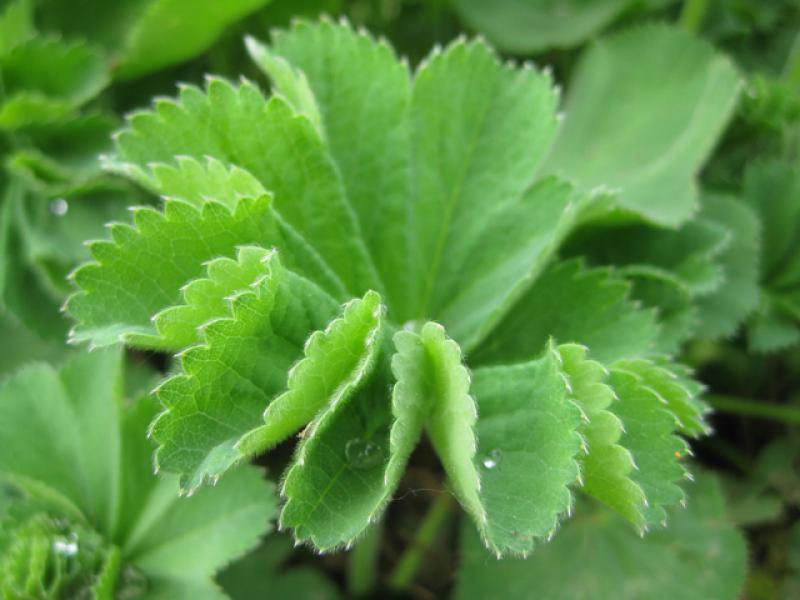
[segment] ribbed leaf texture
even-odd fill
[[[298,433],[299,443],[280,487],[285,500],[279,524],[321,551],[348,545],[378,518],[399,484],[410,456],[423,434],[428,437],[443,466],[448,486],[474,521],[481,539],[494,554],[526,554],[555,531],[583,491],[619,512],[641,531],[664,521],[669,507],[684,500],[686,436],[705,433],[704,407],[686,370],[663,355],[663,325],[682,316],[640,306],[641,285],[631,283],[625,268],[589,267],[579,259],[560,261],[557,254],[579,223],[616,214],[609,196],[585,193],[547,172],[542,163],[555,142],[561,157],[570,142],[556,142],[558,95],[549,76],[528,65],[503,64],[485,42],[459,40],[429,56],[413,73],[388,45],[348,26],[323,20],[276,33],[270,45],[248,38],[247,49],[274,84],[269,97],[255,84],[210,78],[204,89],[184,85],[176,99],[158,100],[151,110],[132,115],[105,164],[165,198],[162,210],[136,209],[133,225],[111,224],[111,240],[90,245],[95,260],[73,274],[79,289],[66,305],[76,322],[72,339],[100,346],[121,342],[137,347],[179,352],[178,370],[155,390],[164,410],[151,426],[158,468],[179,474],[185,493],[222,478],[230,468]],[[652,180],[626,190],[617,203],[646,216],[661,216],[664,205],[647,205],[648,186],[687,189],[699,157],[670,153]],[[714,267],[688,253],[643,253],[642,265],[701,286]],[[715,82],[713,103],[732,101],[736,85],[726,65],[690,39],[692,69]],[[704,148],[712,143],[719,124],[691,131]],[[652,93],[650,78],[625,77],[625,87]],[[686,35],[659,28],[664,45],[687,41]],[[720,253],[728,230],[708,242]],[[694,100],[707,111],[707,97]]]

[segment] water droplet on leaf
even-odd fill
[[[347,442],[345,449],[345,455],[349,464],[355,468],[365,470],[377,466],[383,462],[383,453],[379,445],[371,441],[359,438],[355,438]]]
[[[483,458],[482,462],[483,466],[487,469],[493,469],[497,467],[500,463],[502,458],[502,454],[501,450],[497,449],[493,449]]]
[[[67,201],[63,198],[59,198],[52,201],[49,206],[49,209],[52,214],[56,216],[65,216],[69,209],[69,205]]]

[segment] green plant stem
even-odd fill
[[[424,518],[422,523],[414,538],[401,557],[391,574],[389,580],[389,587],[395,590],[400,591],[408,589],[416,578],[426,553],[437,536],[448,520],[453,502],[452,496],[446,492],[442,492],[433,502]]]
[[[709,404],[720,411],[766,419],[781,421],[787,423],[800,424],[800,408],[788,406],[769,404],[731,396],[715,394],[704,396]]]
[[[363,596],[372,592],[375,586],[382,530],[382,521],[368,530],[364,536],[357,542],[348,558],[347,583],[349,593],[353,596]]]
[[[695,33],[699,31],[701,25],[706,15],[709,5],[709,0],[685,0],[679,19],[679,25],[685,30],[691,33]]]

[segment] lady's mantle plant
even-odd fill
[[[569,513],[579,490],[614,508],[642,531],[665,520],[665,508],[683,500],[685,436],[703,435],[705,407],[686,368],[655,354],[661,332],[657,314],[628,300],[628,284],[609,269],[587,269],[579,260],[559,261],[558,248],[577,226],[620,214],[674,226],[690,216],[692,200],[673,205],[665,189],[648,205],[648,193],[673,181],[672,192],[691,190],[693,173],[727,116],[739,83],[732,69],[690,38],[660,27],[645,31],[662,46],[689,44],[674,62],[697,75],[679,101],[695,101],[705,117],[681,113],[686,133],[674,128],[649,142],[656,149],[678,131],[682,139],[703,139],[676,162],[655,161],[634,178],[628,174],[625,159],[607,160],[608,181],[592,169],[605,147],[596,139],[583,160],[573,153],[582,133],[568,123],[559,138],[558,94],[548,73],[502,63],[484,42],[460,40],[433,54],[414,72],[385,45],[345,25],[303,23],[276,35],[270,47],[249,38],[249,53],[274,83],[269,98],[253,83],[209,79],[205,89],[183,86],[177,99],[157,99],[153,110],[132,115],[106,165],[165,198],[163,211],[135,207],[133,225],[113,223],[110,240],[91,243],[94,261],[73,274],[79,288],[66,307],[77,322],[71,337],[98,346],[115,344],[180,353],[180,370],[155,390],[164,410],[152,424],[157,469],[180,474],[184,493],[222,478],[230,468],[298,433],[296,456],[283,477],[281,525],[322,551],[349,544],[382,514],[422,433],[432,441],[453,493],[472,517],[484,543],[496,554],[526,554]],[[620,110],[611,96],[594,100],[609,116],[595,127],[614,122]],[[624,135],[609,127],[609,144],[629,144]],[[626,85],[635,87],[636,75],[622,74]],[[550,173],[558,171],[577,180],[576,185]],[[603,180],[619,190],[596,190]]]

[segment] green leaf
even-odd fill
[[[284,269],[272,253],[264,264],[265,270],[251,284],[233,294],[229,310],[201,327],[202,343],[181,353],[181,373],[165,381],[156,392],[166,411],[152,424],[151,435],[159,444],[155,463],[165,471],[180,473],[183,487],[191,493],[207,478],[215,481],[231,466],[247,456],[237,445],[242,436],[263,423],[261,415],[267,407],[287,387],[287,373],[302,356],[305,347],[312,354],[326,352],[328,344],[335,349],[371,339],[362,328],[360,302],[345,313],[345,324],[332,326],[329,332],[306,342],[312,332],[323,329],[338,311],[337,303],[308,281]],[[299,397],[290,390],[278,406],[289,414],[278,414],[281,420],[263,428],[255,442],[258,448],[269,442],[275,443],[299,426],[294,411],[299,410],[301,415],[308,411],[303,402],[315,407],[336,394],[325,383],[312,379],[320,375],[313,360],[298,364],[296,377],[289,377],[289,384],[315,393],[309,398]],[[341,382],[357,369],[346,356],[343,363],[324,364]],[[366,296],[363,302],[369,316],[380,304],[375,293]]]
[[[724,279],[724,271],[718,258],[731,244],[731,234],[727,228],[715,222],[696,218],[678,229],[656,228],[643,225],[589,229],[572,240],[568,248],[569,253],[588,257],[592,264],[621,266],[624,273],[627,269],[651,271],[655,269],[665,271],[672,276],[694,296],[701,296],[719,289]]]
[[[60,373],[43,364],[27,367],[5,383],[0,391],[0,439],[5,450],[0,456],[0,472],[38,481],[57,490],[82,509],[88,518],[105,534],[111,534],[115,529],[118,517],[115,513],[119,480],[119,464],[120,442],[116,422],[120,409],[115,399],[120,394],[120,352],[108,352],[95,355],[80,355],[71,360]],[[38,440],[35,452],[30,449],[30,440]]]
[[[14,0],[6,4],[0,16],[0,55],[5,55],[15,47],[25,42],[34,36],[36,32],[33,22],[33,16],[29,0]]]
[[[271,48],[248,39],[248,49],[255,62],[269,75],[277,94],[287,98],[298,113],[305,114],[320,128],[332,158],[337,165],[366,244],[387,287],[387,300],[390,311],[397,312],[398,323],[411,318],[417,290],[410,256],[415,249],[408,231],[409,221],[408,199],[411,192],[409,173],[410,142],[408,120],[411,86],[408,66],[397,59],[392,48],[386,42],[376,41],[364,32],[354,32],[348,24],[338,25],[324,19],[321,23],[295,22],[289,30],[274,32]]]
[[[115,70],[115,77],[119,79],[131,79],[171,65],[180,63],[206,50],[232,24],[263,6],[269,0],[230,0],[222,3],[211,0],[150,0],[139,14],[126,34],[124,43],[119,53],[119,63]]]
[[[240,451],[246,454],[254,454],[270,449],[313,420],[316,414],[323,409],[333,410],[338,403],[346,401],[370,373],[373,368],[381,342],[383,306],[379,295],[369,291],[363,299],[346,303],[341,317],[329,323],[324,331],[316,331],[309,336],[303,347],[304,358],[289,369],[287,390],[268,405],[263,416],[265,424],[245,435],[238,444]],[[314,425],[303,435],[313,435]]]
[[[612,410],[622,422],[624,431],[620,444],[630,451],[637,468],[630,477],[644,492],[649,504],[642,511],[648,525],[666,524],[665,508],[685,501],[685,494],[677,483],[690,476],[680,461],[689,451],[686,442],[675,434],[679,421],[669,409],[669,405],[649,384],[643,377],[623,365],[618,367],[612,367],[609,382],[619,399]]]
[[[145,600],[164,597],[162,590],[171,589],[171,597],[211,597],[190,595],[214,589],[211,578],[216,570],[254,545],[276,510],[274,496],[258,469],[242,468],[231,474],[218,488],[204,490],[189,500],[178,499],[176,478],[158,479],[153,476],[150,458],[151,448],[145,437],[146,425],[153,418],[155,406],[146,400],[126,409],[122,405],[121,352],[108,350],[74,356],[59,372],[45,365],[32,365],[21,370],[0,388],[0,443],[5,450],[0,457],[0,479],[18,487],[21,509],[48,526],[36,533],[46,553],[57,543],[77,545],[79,560],[86,561],[93,546],[106,557],[102,566],[95,562],[79,567],[84,576],[93,574],[86,589],[96,584],[98,597],[114,588],[120,596],[138,591]],[[37,551],[25,541],[33,538],[19,531],[14,538],[26,548]],[[0,518],[4,502],[0,494]]]
[[[456,41],[443,52],[432,54],[417,71],[410,104],[411,149],[412,157],[411,174],[415,183],[415,201],[411,203],[412,217],[410,233],[416,241],[413,250],[420,278],[415,311],[417,317],[438,316],[455,292],[454,283],[462,273],[470,252],[476,251],[494,214],[513,205],[536,180],[535,173],[556,133],[555,96],[550,78],[528,67],[518,70],[509,65],[502,65],[493,51],[482,42]],[[445,322],[445,327],[452,328],[456,323]]]
[[[498,556],[503,553],[526,554],[532,550],[536,541],[553,534],[563,516],[570,511],[573,501],[569,486],[579,480],[578,455],[583,442],[578,430],[581,412],[571,398],[567,380],[562,371],[557,349],[549,344],[542,357],[535,361],[512,366],[486,367],[474,371],[472,391],[478,403],[478,456],[482,466],[480,495],[485,508],[487,522],[477,524],[485,544]]]
[[[551,0],[504,0],[496,1],[490,5],[479,0],[456,0],[453,7],[470,27],[483,33],[500,49],[509,52],[526,55],[552,48],[566,48],[580,44],[612,22],[631,2],[627,0],[561,0],[555,2]]]
[[[631,452],[619,444],[623,431],[623,422],[609,409],[613,401],[618,401],[614,389],[607,384],[608,370],[602,365],[586,358],[587,348],[574,344],[559,346],[559,353],[576,402],[583,412],[584,421],[579,430],[587,443],[587,450],[580,458],[583,485],[582,490],[617,511],[640,529],[644,528],[646,521],[642,511],[648,501],[641,487],[632,480],[631,475],[636,466]]]
[[[679,352],[683,343],[687,341],[695,332],[698,318],[696,304],[700,299],[693,297],[690,289],[677,275],[665,269],[648,265],[636,265],[623,268],[621,272],[631,285],[631,299],[639,303],[642,308],[654,310],[657,314],[658,336],[653,348],[654,353],[660,354],[673,355]]]
[[[698,598],[714,598],[720,600],[736,600],[741,592],[747,568],[747,547],[742,534],[726,520],[723,498],[718,483],[710,476],[705,476],[692,487],[692,500],[687,508],[672,510],[669,528],[641,538],[610,512],[583,505],[579,516],[563,527],[557,538],[525,560],[518,559],[492,560],[486,554],[476,536],[466,527],[462,528],[461,543],[462,560],[455,595],[458,600],[499,600],[534,597],[585,600],[593,598],[694,600]]]
[[[251,246],[239,246],[236,260],[228,258],[214,258],[206,264],[208,278],[194,279],[183,288],[182,293],[185,303],[172,306],[159,312],[152,318],[159,335],[151,339],[146,335],[131,334],[127,339],[129,344],[153,347],[174,348],[184,348],[203,341],[200,330],[206,323],[229,314],[232,300],[237,294],[251,286],[258,283],[259,279],[269,275],[269,263],[272,253],[259,247]]]
[[[704,418],[710,410],[707,404],[698,398],[699,388],[692,380],[688,378],[679,365],[663,360],[647,360],[638,359],[616,361],[613,366],[636,375],[646,387],[656,394],[678,421],[678,429],[682,434],[698,437],[702,434],[708,434],[710,429]]]
[[[246,82],[236,86],[218,78],[210,78],[205,92],[190,86],[182,86],[178,101],[163,99],[156,102],[153,111],[138,113],[130,118],[130,126],[117,136],[117,155],[108,161],[108,167],[132,175],[157,192],[161,192],[147,166],[154,163],[176,164],[175,156],[184,155],[200,160],[210,155],[228,166],[246,170],[274,195],[274,210],[289,227],[302,237],[311,250],[319,254],[352,295],[371,289],[381,289],[335,166],[328,155],[318,133],[306,117],[296,114],[283,100],[274,96],[267,100],[253,84]]]
[[[201,275],[204,262],[220,256],[233,256],[236,246],[250,243],[270,245],[270,241],[279,239],[275,222],[269,217],[270,197],[262,196],[254,199],[242,199],[232,211],[218,202],[206,202],[198,209],[182,201],[166,201],[163,213],[149,207],[137,207],[134,211],[134,226],[118,223],[112,224],[110,228],[113,241],[92,242],[90,251],[97,262],[81,266],[72,276],[81,290],[69,299],[67,309],[78,322],[70,336],[77,342],[91,340],[94,345],[101,346],[115,343],[133,334],[157,335],[151,318],[160,311],[179,302],[182,286]]]
[[[536,356],[545,345],[550,336],[562,342],[578,342],[590,348],[595,359],[608,363],[618,358],[649,354],[659,333],[653,311],[640,310],[627,298],[631,285],[608,269],[585,269],[579,261],[572,260],[556,264],[539,277],[471,358],[474,363],[501,363],[516,362]]]
[[[335,584],[318,570],[307,566],[282,566],[290,559],[292,545],[289,536],[272,535],[257,549],[229,566],[217,578],[227,594],[234,600],[251,600],[255,598],[282,597],[291,597],[297,600],[335,600],[341,596]]]
[[[615,203],[620,208],[657,224],[675,226],[687,220],[696,211],[697,197],[695,175],[713,147],[734,107],[741,81],[731,63],[703,42],[682,31],[662,26],[648,26],[630,30],[593,44],[579,62],[569,88],[570,93],[566,103],[566,120],[546,167],[577,181],[582,189],[601,187],[618,190]]]
[[[395,481],[386,481],[386,458],[390,450],[391,411],[384,394],[388,381],[386,373],[376,373],[366,385],[346,401],[331,405],[316,417],[311,426],[312,435],[305,435],[297,449],[294,460],[285,475],[282,494],[286,499],[279,521],[281,528],[292,528],[295,540],[312,542],[315,548],[325,552],[341,546],[347,546],[377,518],[394,490]]]
[[[716,291],[697,300],[698,310],[698,335],[716,338],[732,336],[746,317],[757,307],[759,298],[758,277],[759,268],[758,261],[761,238],[759,221],[752,210],[735,198],[717,195],[707,195],[703,197],[701,216],[728,228],[731,233],[731,243],[720,255],[719,260],[724,271],[724,281]]]
[[[479,524],[483,524],[488,516],[479,495],[481,489],[479,472],[474,458],[477,452],[476,427],[478,417],[476,403],[470,393],[470,374],[462,362],[461,348],[452,340],[446,337],[444,328],[437,324],[428,322],[422,327],[419,338],[425,350],[429,376],[426,393],[428,406],[426,412],[425,427],[428,435],[448,477],[448,482],[455,496]]]
[[[760,256],[760,278],[762,292],[758,308],[748,324],[748,340],[750,348],[758,352],[772,352],[797,344],[800,340],[800,328],[797,324],[800,313],[800,299],[796,291],[800,278],[800,270],[797,266],[797,251],[800,235],[797,223],[800,216],[800,172],[789,164],[774,161],[755,164],[749,167],[745,175],[743,200],[758,214],[762,227],[762,242]]]
[[[4,54],[0,54],[0,73],[3,77],[4,91],[4,101],[0,106],[0,128],[15,129],[42,121],[57,120],[67,115],[75,108],[98,94],[108,82],[105,60],[99,50],[85,43],[79,42],[66,43],[56,38],[36,37],[17,45]]]

